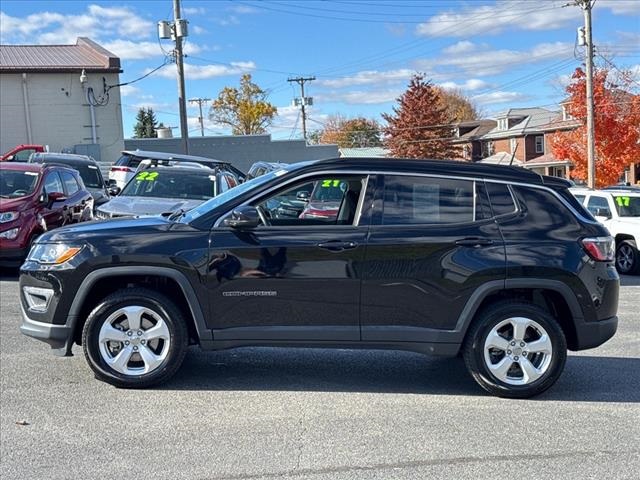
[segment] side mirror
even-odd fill
[[[47,194],[47,202],[49,209],[55,202],[67,200],[67,198],[63,192],[51,192]]]
[[[258,227],[261,223],[260,217],[256,208],[251,206],[241,206],[234,210],[229,217],[225,218],[223,222],[224,225],[230,227],[237,229],[250,229]]]
[[[596,208],[595,216],[598,217],[603,217],[607,219],[611,219],[612,217],[610,210],[607,208]]]
[[[121,192],[121,188],[114,184],[110,184],[107,189],[108,192],[110,196],[116,196]]]
[[[14,161],[15,157],[15,155],[11,155],[4,159],[6,160],[3,161],[9,161],[7,162]]]
[[[296,194],[296,199],[303,201],[309,201],[310,195],[311,194],[307,191],[298,191]]]

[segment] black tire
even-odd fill
[[[615,265],[619,273],[624,274],[638,274],[640,271],[640,253],[635,242],[631,240],[624,240],[626,241],[619,242],[616,248]]]
[[[85,357],[96,378],[120,388],[145,388],[165,382],[175,374],[182,364],[188,345],[188,335],[185,319],[173,302],[163,295],[152,290],[141,288],[131,288],[117,291],[103,299],[88,316],[82,332],[82,341]],[[164,340],[157,340],[157,345],[162,351],[164,358],[153,370],[146,373],[137,373],[125,374],[118,371],[108,364],[101,350],[99,336],[102,329],[109,317],[125,307],[141,307],[152,312],[165,323],[168,333],[168,346],[164,347]],[[140,354],[134,358],[135,352],[126,364],[127,368],[137,358],[142,365],[147,365]],[[155,318],[145,314],[142,321],[151,323]],[[113,341],[107,345],[119,344],[120,350],[124,350],[124,343]],[[123,334],[128,334],[128,330],[123,330]],[[141,345],[134,348],[142,350]],[[140,328],[146,335],[146,329]],[[147,346],[151,348],[151,340]]]
[[[463,356],[467,369],[476,382],[486,391],[497,396],[509,398],[528,398],[542,393],[555,383],[563,371],[567,354],[567,346],[565,336],[557,321],[544,309],[525,301],[502,301],[483,309],[476,317],[466,336],[463,348]],[[524,363],[528,354],[532,363],[544,357],[545,370],[538,379],[524,384],[512,384],[518,379],[509,377],[504,381],[496,376],[489,368],[485,356],[485,341],[495,327],[517,317],[531,320],[545,331],[552,347],[548,358],[541,353],[538,357],[523,349],[511,351],[507,361],[512,365],[514,357],[518,366],[512,366],[506,374],[513,372],[522,374],[522,381],[526,381],[524,370],[520,365]],[[526,327],[527,335],[534,337],[531,341],[536,341],[535,335],[538,330],[533,327]],[[500,349],[492,349],[490,355],[496,355],[500,359]],[[523,356],[510,356],[524,350]],[[510,324],[505,326],[508,332]],[[507,357],[505,351],[502,359]]]

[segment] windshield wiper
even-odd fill
[[[182,208],[180,208],[169,215],[168,218],[169,221],[175,220],[176,221],[186,213],[186,210]]]

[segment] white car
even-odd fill
[[[591,190],[584,188],[570,188],[571,193],[589,210],[592,215],[610,231],[616,242],[615,264],[618,271],[624,274],[635,274],[640,273],[640,253],[638,248],[640,244],[640,190],[624,189]]]

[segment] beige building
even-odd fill
[[[115,162],[124,146],[120,92],[119,88],[120,60],[116,56],[89,39],[80,37],[75,45],[1,45],[0,50],[0,154],[20,144],[35,144],[48,145],[51,151],[65,151],[90,155],[103,163]]]

